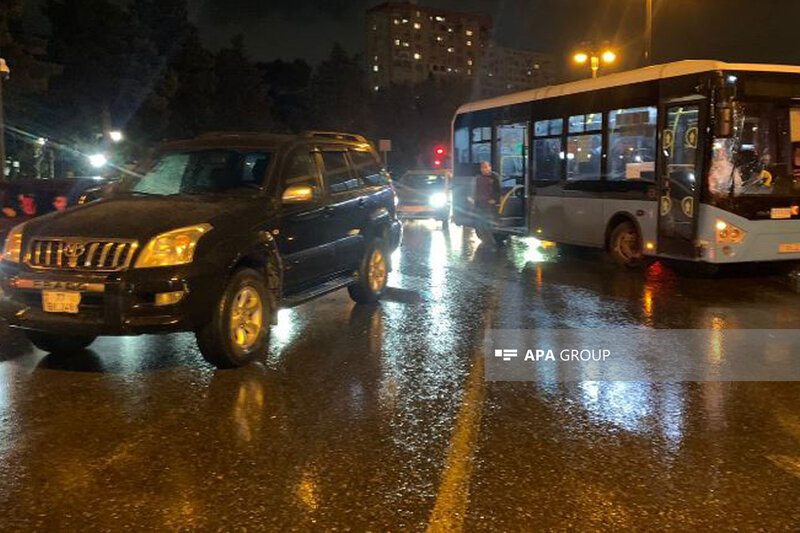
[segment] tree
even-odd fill
[[[220,130],[267,130],[271,124],[270,107],[266,86],[259,71],[246,55],[244,49],[243,38],[239,35],[232,39],[230,47],[222,49],[217,53],[214,62],[216,77],[214,100],[214,115],[212,121],[213,128]]]
[[[369,114],[365,106],[369,96],[359,58],[349,56],[339,44],[335,43],[328,58],[317,67],[312,78],[311,89],[311,101],[312,117],[317,127],[339,131],[363,131],[369,122]]]

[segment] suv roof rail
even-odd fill
[[[302,135],[308,138],[314,138],[353,141],[363,143],[368,143],[367,139],[361,135],[340,132],[324,131],[305,131]]]
[[[199,138],[219,137],[226,136],[251,136],[260,134],[260,132],[252,131],[228,131],[223,130],[219,131],[211,131],[203,132],[198,135]]]

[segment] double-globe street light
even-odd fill
[[[574,62],[579,65],[584,65],[589,64],[592,72],[592,78],[597,78],[601,64],[606,65],[613,64],[617,59],[617,53],[610,48],[606,48],[601,51],[597,51],[593,49],[585,50],[581,50],[575,53],[573,57]]]

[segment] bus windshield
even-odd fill
[[[717,198],[744,197],[791,197],[800,196],[800,119],[800,109],[774,103],[754,102],[736,102],[733,108],[734,127],[732,138],[715,139],[709,177],[709,191]]]

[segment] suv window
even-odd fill
[[[367,151],[356,151],[352,150],[349,152],[354,171],[357,176],[367,185],[385,185],[387,181],[382,171],[382,165],[373,152]]]
[[[318,186],[318,178],[316,161],[312,154],[303,150],[297,150],[290,155],[281,178],[281,190],[293,185],[303,185]]]
[[[328,189],[333,193],[340,193],[359,188],[359,179],[351,175],[344,151],[327,151],[321,153],[325,169],[325,179]]]

